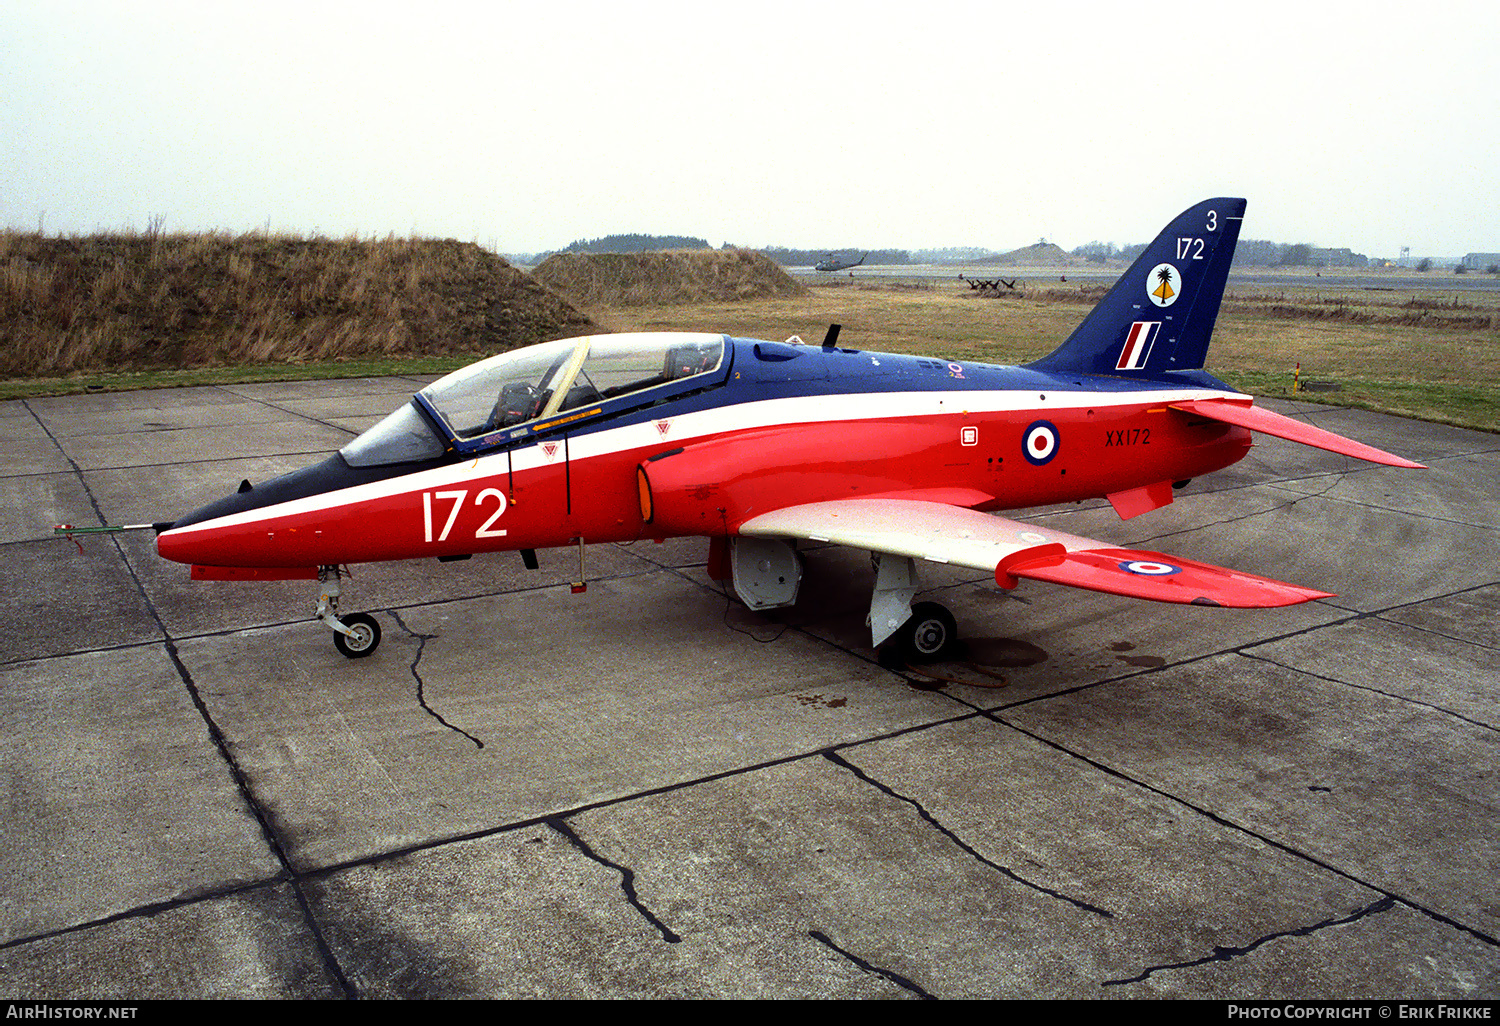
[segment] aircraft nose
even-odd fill
[[[243,479],[235,492],[208,504],[178,519],[172,526],[180,528],[364,483],[372,477],[369,473],[352,467],[336,454],[316,464],[282,475],[257,485]]]
[[[260,483],[241,482],[237,490],[174,521],[158,536],[158,554],[178,562],[222,566],[281,566],[288,559],[296,566],[356,561],[347,548],[334,544],[339,536],[349,537],[349,531],[328,529],[328,517],[317,513],[322,506],[339,507],[337,500],[298,502],[411,473],[419,464],[352,466],[337,453],[316,464]],[[379,549],[379,532],[357,532],[368,550]]]

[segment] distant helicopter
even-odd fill
[[[816,264],[814,269],[821,272],[834,272],[860,266],[868,256],[868,251],[858,261],[850,262],[841,261],[830,254],[823,261]]]

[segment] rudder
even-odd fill
[[[1238,198],[1216,198],[1199,203],[1175,218],[1151,243],[1066,341],[1051,354],[1025,366],[1038,371],[1156,378],[1172,372],[1202,369],[1218,313],[1247,202]]]

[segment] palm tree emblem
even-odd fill
[[[1163,263],[1153,269],[1148,280],[1149,295],[1156,306],[1163,307],[1171,305],[1179,295],[1178,282],[1178,272],[1171,264]],[[1151,282],[1157,282],[1155,289],[1150,287]]]
[[[1168,267],[1162,267],[1156,273],[1156,278],[1161,284],[1152,294],[1165,302],[1171,299],[1175,292],[1172,286],[1172,270]]]

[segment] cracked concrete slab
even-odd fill
[[[1427,471],[1406,472],[1390,468],[1381,468],[1327,477],[1311,477],[1279,483],[1279,488],[1323,496],[1327,499],[1362,505],[1378,510],[1385,509],[1500,531],[1500,512],[1488,498],[1490,484],[1500,476],[1500,439],[1496,451],[1462,454],[1435,460]],[[1408,473],[1420,473],[1423,479],[1422,488],[1414,491]]]
[[[377,852],[480,831],[497,820],[519,821],[670,785],[684,775],[695,779],[801,753],[864,734],[923,722],[946,712],[946,703],[932,695],[888,686],[889,674],[796,633],[769,649],[719,623],[721,609],[702,602],[696,588],[664,573],[596,581],[582,597],[560,587],[403,609],[387,622],[381,650],[359,663],[330,666],[326,631],[298,628],[181,642],[182,658],[194,679],[226,680],[225,667],[253,650],[262,670],[244,688],[220,688],[204,699],[262,800],[283,830],[290,859],[303,869],[364,859]],[[646,644],[622,651],[621,634],[641,636]],[[692,666],[683,666],[679,652],[694,650]]]
[[[553,998],[900,997],[901,990],[825,949],[803,932],[788,935],[758,923],[724,923],[724,930],[675,932],[626,891],[642,878],[633,869],[610,862],[560,823],[538,825],[329,874],[311,886],[313,906],[327,923],[331,947],[360,993],[375,998],[448,998],[481,994],[498,998]]]
[[[1093,762],[1111,766],[1144,784],[1171,794],[1192,795],[1194,805],[1440,915],[1466,923],[1485,937],[1500,935],[1500,908],[1488,883],[1500,868],[1500,840],[1493,817],[1500,806],[1500,776],[1493,768],[1500,754],[1500,730],[1396,697],[1346,685],[1248,656],[1226,655],[1004,711],[1003,718]],[[1175,743],[1184,733],[1197,741],[1190,751]]]
[[[226,764],[169,658],[158,645],[38,661],[0,664],[0,691],[5,695],[0,733],[0,779],[4,780],[5,828],[0,844],[0,942],[61,930],[149,905],[182,901],[266,877],[277,870],[261,828],[227,770]]]
[[[1230,471],[1191,483],[1171,506],[1125,523],[1102,501],[1026,512],[1042,523],[1340,592],[1339,598],[1281,610],[1237,611],[1153,605],[1030,582],[1001,593],[990,576],[924,566],[923,589],[952,607],[969,644],[966,658],[921,672],[879,668],[867,646],[868,556],[811,546],[799,605],[770,615],[750,613],[706,578],[701,540],[589,548],[587,593],[570,595],[577,554],[545,551],[533,573],[513,554],[356,567],[344,608],[371,610],[387,638],[371,659],[344,661],[311,618],[311,584],[201,585],[156,557],[149,533],[70,543],[40,536],[52,522],[168,520],[235,487],[319,460],[423,381],[385,378],[64,397],[0,404],[0,433],[12,458],[0,480],[0,545],[12,564],[0,587],[7,646],[0,658],[5,834],[0,844],[0,994],[14,998],[305,997],[309,996],[1495,998],[1500,992],[1495,667],[1500,617],[1495,436],[1298,402],[1271,407],[1432,465],[1428,472],[1389,471],[1270,438]]]
[[[1322,1001],[1335,994],[1347,1000],[1432,1000],[1435,995],[1470,995],[1493,1001],[1493,947],[1478,938],[1455,931],[1430,916],[1393,901],[1384,901],[1350,916],[1259,939],[1250,949],[1210,952],[1189,962],[1148,967],[1148,976],[1119,984],[1120,997],[1148,996],[1160,999],[1222,1000],[1229,993],[1237,1000]]]
[[[329,966],[310,933],[290,885],[260,887],[115,919],[72,932],[0,948],[0,981],[7,996],[22,995],[35,1000],[100,1001],[172,1000],[188,995],[211,999],[322,999],[346,996],[347,988],[329,973]]]
[[[702,784],[689,790],[580,814],[568,821],[596,852],[631,868],[640,902],[677,934],[722,951],[737,975],[754,977],[768,947],[794,958],[809,937],[850,964],[868,966],[885,996],[1002,997],[1091,993],[1102,969],[1091,937],[1107,919],[1065,894],[1048,893],[1007,867],[988,862],[930,825],[910,803],[869,783],[835,761],[819,756]],[[719,829],[726,820],[738,825],[733,831]]]

